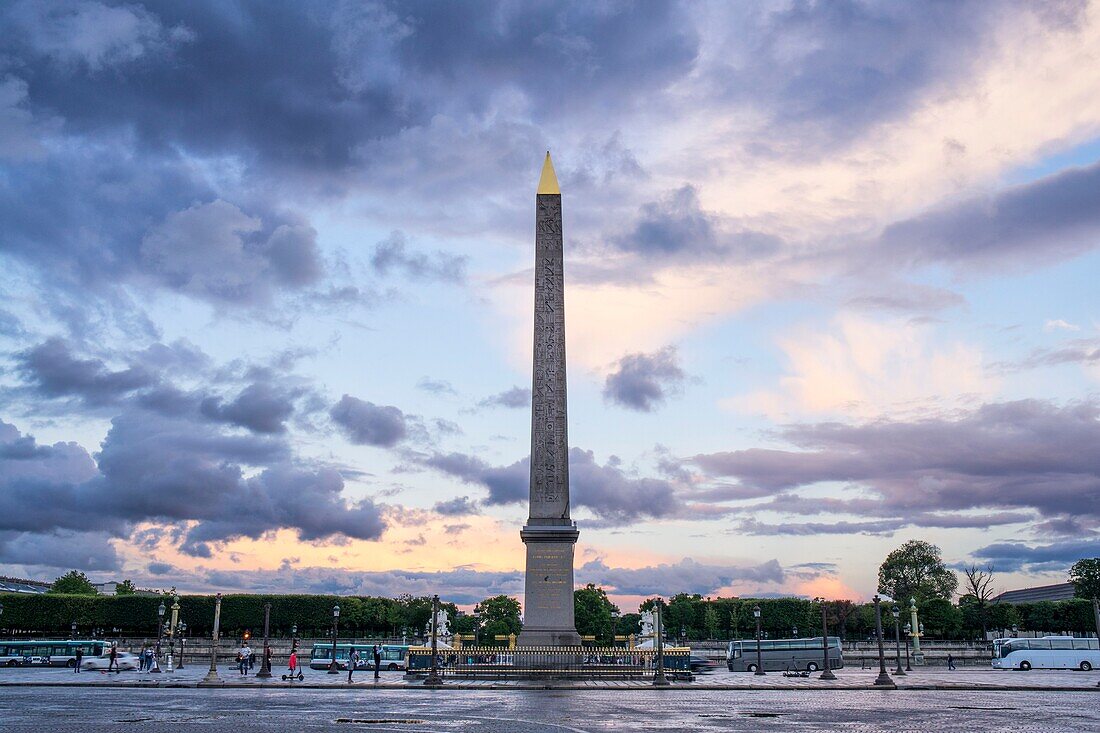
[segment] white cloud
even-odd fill
[[[1050,332],[1062,330],[1065,331],[1081,331],[1080,326],[1073,324],[1061,319],[1052,319],[1045,322],[1043,329],[1046,332]]]
[[[754,391],[725,401],[726,406],[745,411],[765,413],[780,420],[794,415],[819,414],[869,418],[889,413],[895,416],[909,412],[956,405],[994,394],[1000,381],[985,372],[981,349],[962,342],[938,343],[931,324],[900,320],[879,321],[842,312],[826,330],[806,326],[776,340],[789,365],[776,387]]]

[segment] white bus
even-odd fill
[[[1096,638],[1077,638],[1065,636],[1049,636],[1040,638],[1006,638],[998,639],[993,642],[992,667],[996,669],[1012,669],[1026,671],[1032,669],[1078,669],[1085,671],[1100,669],[1100,641]]]

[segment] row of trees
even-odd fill
[[[889,554],[879,570],[879,592],[898,600],[906,622],[909,598],[917,599],[926,634],[936,638],[984,638],[987,630],[1060,631],[1091,632],[1094,623],[1088,598],[1100,593],[1100,558],[1080,560],[1069,573],[1081,600],[1010,605],[993,602],[993,566],[964,568],[962,593],[956,606],[951,600],[959,589],[959,578],[944,565],[938,546],[911,540]],[[754,606],[761,607],[761,631],[771,638],[820,634],[823,603],[830,633],[847,638],[868,638],[875,629],[873,605],[843,600],[712,598],[682,593],[668,599],[663,619],[667,635],[695,640],[751,637],[755,632]],[[333,605],[341,605],[340,634],[347,636],[421,636],[430,616],[431,598],[406,595],[396,598],[307,595],[240,595],[224,596],[221,627],[228,635],[261,628],[264,602],[272,603],[272,627],[276,635],[286,635],[296,626],[300,635],[323,636],[331,630]],[[0,622],[5,628],[43,633],[66,633],[74,621],[84,633],[94,629],[131,635],[155,634],[156,610],[166,595],[140,595],[129,581],[119,585],[118,596],[100,596],[84,574],[73,571],[57,579],[48,595],[1,595],[5,612]],[[640,629],[640,613],[620,613],[603,589],[591,584],[575,591],[575,615],[578,632],[608,644],[613,635],[637,634]],[[477,634],[480,643],[492,643],[521,629],[519,602],[502,594],[477,603],[473,614],[459,615],[454,603],[442,603],[450,616],[454,633]],[[208,635],[211,630],[214,601],[212,596],[180,596],[181,614],[192,634]],[[886,607],[883,622],[888,630],[894,623]],[[640,611],[651,610],[656,600],[642,602]]]
[[[850,639],[866,639],[874,632],[874,604],[789,598],[704,598],[696,594],[677,594],[666,602],[664,619],[667,636],[677,638],[685,635],[689,640],[751,638],[755,632],[754,607],[760,606],[762,631],[770,638],[820,635],[821,609],[824,604],[830,634]],[[271,603],[272,634],[286,637],[295,625],[300,636],[324,636],[331,630],[333,605],[340,605],[340,636],[401,636],[403,629],[412,638],[421,637],[430,617],[431,599],[404,595],[398,599],[312,595],[228,595],[223,597],[221,629],[228,637],[262,629],[264,603]],[[66,636],[75,621],[80,634],[87,635],[94,630],[132,636],[151,636],[156,633],[157,607],[163,602],[170,608],[172,597],[133,595],[115,596],[2,594],[4,611],[0,625],[10,631]],[[919,611],[927,637],[957,639],[980,637],[983,621],[990,630],[1050,632],[1094,632],[1091,602],[1083,599],[1012,605],[991,603],[982,615],[973,601],[955,605],[943,598],[925,601]],[[442,603],[452,620],[451,628],[455,633],[478,634],[479,643],[500,643],[496,637],[520,632],[520,602],[508,596],[494,596],[476,605],[474,614],[459,615],[454,603]],[[640,632],[640,613],[620,614],[603,589],[590,585],[575,592],[575,612],[578,632],[595,636],[599,643],[608,643],[612,633],[626,635]],[[187,623],[189,636],[210,635],[215,601],[213,596],[180,596],[180,618]],[[888,607],[882,609],[888,635],[894,623]],[[642,603],[642,611],[652,609],[655,598]]]

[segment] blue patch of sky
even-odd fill
[[[1017,185],[1031,182],[1057,173],[1067,168],[1088,166],[1100,160],[1100,136],[1066,150],[1044,157],[1036,162],[1015,168],[1007,173],[1004,178],[1005,185]]]

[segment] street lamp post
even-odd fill
[[[923,624],[920,624],[918,618],[918,610],[915,597],[911,597],[909,606],[910,618],[912,629],[911,635],[913,652],[913,663],[919,666],[924,665],[924,656],[920,647],[920,638],[923,633]]]
[[[837,679],[830,666],[828,647],[827,608],[822,598],[821,609],[822,617],[823,659],[823,671],[819,678],[823,680],[833,680]]]
[[[439,673],[438,660],[438,624],[439,599],[438,595],[433,595],[432,604],[432,615],[430,621],[430,635],[431,663],[429,674],[424,683],[425,686],[436,687],[443,685],[443,681]]]
[[[211,685],[220,685],[222,682],[217,673],[217,649],[219,636],[220,616],[222,597],[221,593],[218,593],[215,598],[215,609],[212,633],[211,654],[209,671],[200,684],[204,686]]]
[[[905,650],[906,654],[906,672],[911,672],[912,670],[910,663],[910,648],[911,628],[911,624],[907,622],[903,628],[906,640]]]
[[[613,609],[611,612],[611,631],[609,639],[609,646],[614,649],[618,626],[618,622],[620,615],[618,609]]]
[[[71,632],[70,639],[75,641],[77,632],[77,624],[74,620],[71,624]]]
[[[337,659],[337,645],[338,623],[340,612],[340,608],[338,604],[333,606],[333,622],[332,633],[333,637],[332,646],[332,659],[328,670],[328,674],[339,674]]]
[[[168,671],[173,671],[173,655],[175,636],[178,629],[179,613],[180,609],[179,598],[178,594],[173,594],[173,603],[170,608],[171,612],[170,619],[166,624],[166,628],[168,636]]]
[[[270,678],[272,675],[270,661],[271,654],[269,644],[270,622],[270,613],[272,605],[269,601],[264,603],[264,629],[263,654],[260,671],[255,675],[259,678]]]
[[[896,687],[895,683],[890,677],[886,669],[883,639],[881,608],[881,600],[877,593],[873,598],[875,609],[876,632],[879,661],[879,674],[874,683],[875,686],[883,686]]]
[[[160,648],[163,635],[163,619],[167,609],[162,601],[158,607],[157,612],[158,616],[157,627],[158,635],[154,652],[154,658],[153,667],[149,673],[161,673],[159,662]]]
[[[896,656],[896,668],[894,672],[895,676],[905,676],[905,672],[902,667],[901,660],[900,631],[899,621],[900,617],[900,610],[896,602],[892,607],[891,612],[894,618],[895,628]]]
[[[658,687],[669,687],[670,683],[666,677],[664,671],[664,655],[663,638],[664,634],[662,609],[663,603],[662,599],[658,598],[654,606],[656,625],[655,631],[656,635],[656,663],[653,681],[653,686]]]
[[[754,674],[758,676],[765,674],[762,662],[761,629],[761,608],[757,605],[755,605],[752,612],[755,620],[756,632],[757,660],[756,670]]]
[[[180,649],[179,662],[176,668],[179,669],[184,669],[185,636],[186,637],[187,624],[182,620],[178,622],[178,629],[180,637]]]

